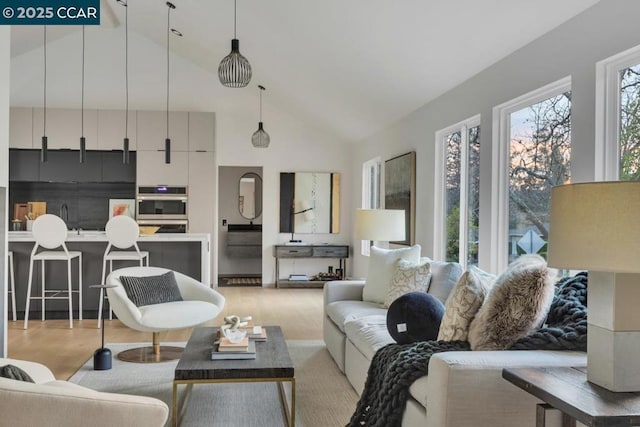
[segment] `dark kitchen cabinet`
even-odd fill
[[[48,157],[48,161],[44,163],[40,163],[40,176],[38,180],[48,182],[100,182],[102,179],[102,157],[100,152],[90,151],[86,153],[86,162],[82,163],[79,162],[79,152],[76,150],[49,150]]]
[[[135,183],[136,179],[136,152],[130,152],[130,160],[129,164],[123,164],[123,153],[120,151],[105,151],[100,153],[102,154],[102,182],[112,182]]]
[[[29,150],[9,149],[9,181],[25,181],[34,182],[39,180],[40,154],[40,150]]]

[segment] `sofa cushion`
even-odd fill
[[[444,305],[436,298],[432,295],[422,292],[410,292],[401,296],[392,303],[388,310],[387,317],[387,327],[390,334],[398,344],[408,344],[413,342],[434,340],[437,338],[440,325],[444,311]]]
[[[431,278],[429,287],[427,292],[440,300],[444,304],[463,272],[462,266],[458,263],[437,261],[431,261],[430,265],[431,269]]]
[[[132,277],[128,276],[120,276],[120,280],[128,297],[137,307],[183,300],[178,287],[173,270],[164,274],[155,276]]]
[[[500,350],[508,348],[521,338],[527,335],[542,324],[547,314],[553,300],[555,287],[545,260],[538,255],[529,254],[521,256],[511,263],[506,272],[498,277],[484,304],[470,325],[469,336],[469,341],[473,350]]]
[[[383,321],[386,317],[387,309],[383,308],[380,304],[361,301],[346,300],[344,301],[337,301],[330,303],[326,306],[326,311],[327,315],[338,327],[341,331],[345,332],[345,323],[353,320],[372,315],[378,315],[383,317]]]
[[[467,340],[470,323],[476,315],[483,303],[496,276],[485,272],[476,267],[472,267],[461,276],[446,302],[444,316],[441,323],[439,333],[437,339],[445,341]]]
[[[380,304],[383,304],[389,292],[395,267],[395,262],[399,259],[404,259],[413,263],[418,263],[420,259],[420,253],[421,249],[420,245],[415,245],[410,247],[395,249],[384,249],[373,246],[370,251],[370,256],[366,282],[363,291],[363,300]]]
[[[427,406],[428,374],[419,378],[413,382],[409,388],[409,392],[411,396],[423,406],[426,408]]]
[[[371,315],[361,317],[357,319],[346,322],[344,328],[347,337],[360,352],[370,361],[373,357],[378,349],[395,342],[388,332],[385,315]]]
[[[387,308],[399,297],[410,292],[418,291],[419,292],[426,292],[430,282],[431,277],[430,264],[428,259],[421,259],[419,263],[413,263],[400,258],[396,262],[389,292],[384,302],[383,306]]]

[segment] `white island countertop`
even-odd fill
[[[156,233],[158,234],[146,235],[141,234],[138,240],[140,244],[148,243],[175,242],[196,242],[200,243],[201,249],[201,266],[202,282],[206,283],[210,283],[210,234],[206,233]],[[105,231],[97,231],[83,230],[81,231],[69,231],[66,242],[84,242],[88,243],[97,242],[108,242]],[[8,243],[35,242],[32,232],[28,231],[9,231],[7,234]]]

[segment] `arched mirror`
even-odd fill
[[[258,174],[251,172],[243,174],[239,182],[239,196],[238,205],[240,214],[247,219],[252,220],[261,215],[262,207],[262,179]]]

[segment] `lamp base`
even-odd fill
[[[93,360],[94,370],[108,370],[112,368],[112,351],[108,348],[99,348],[94,353]]]

